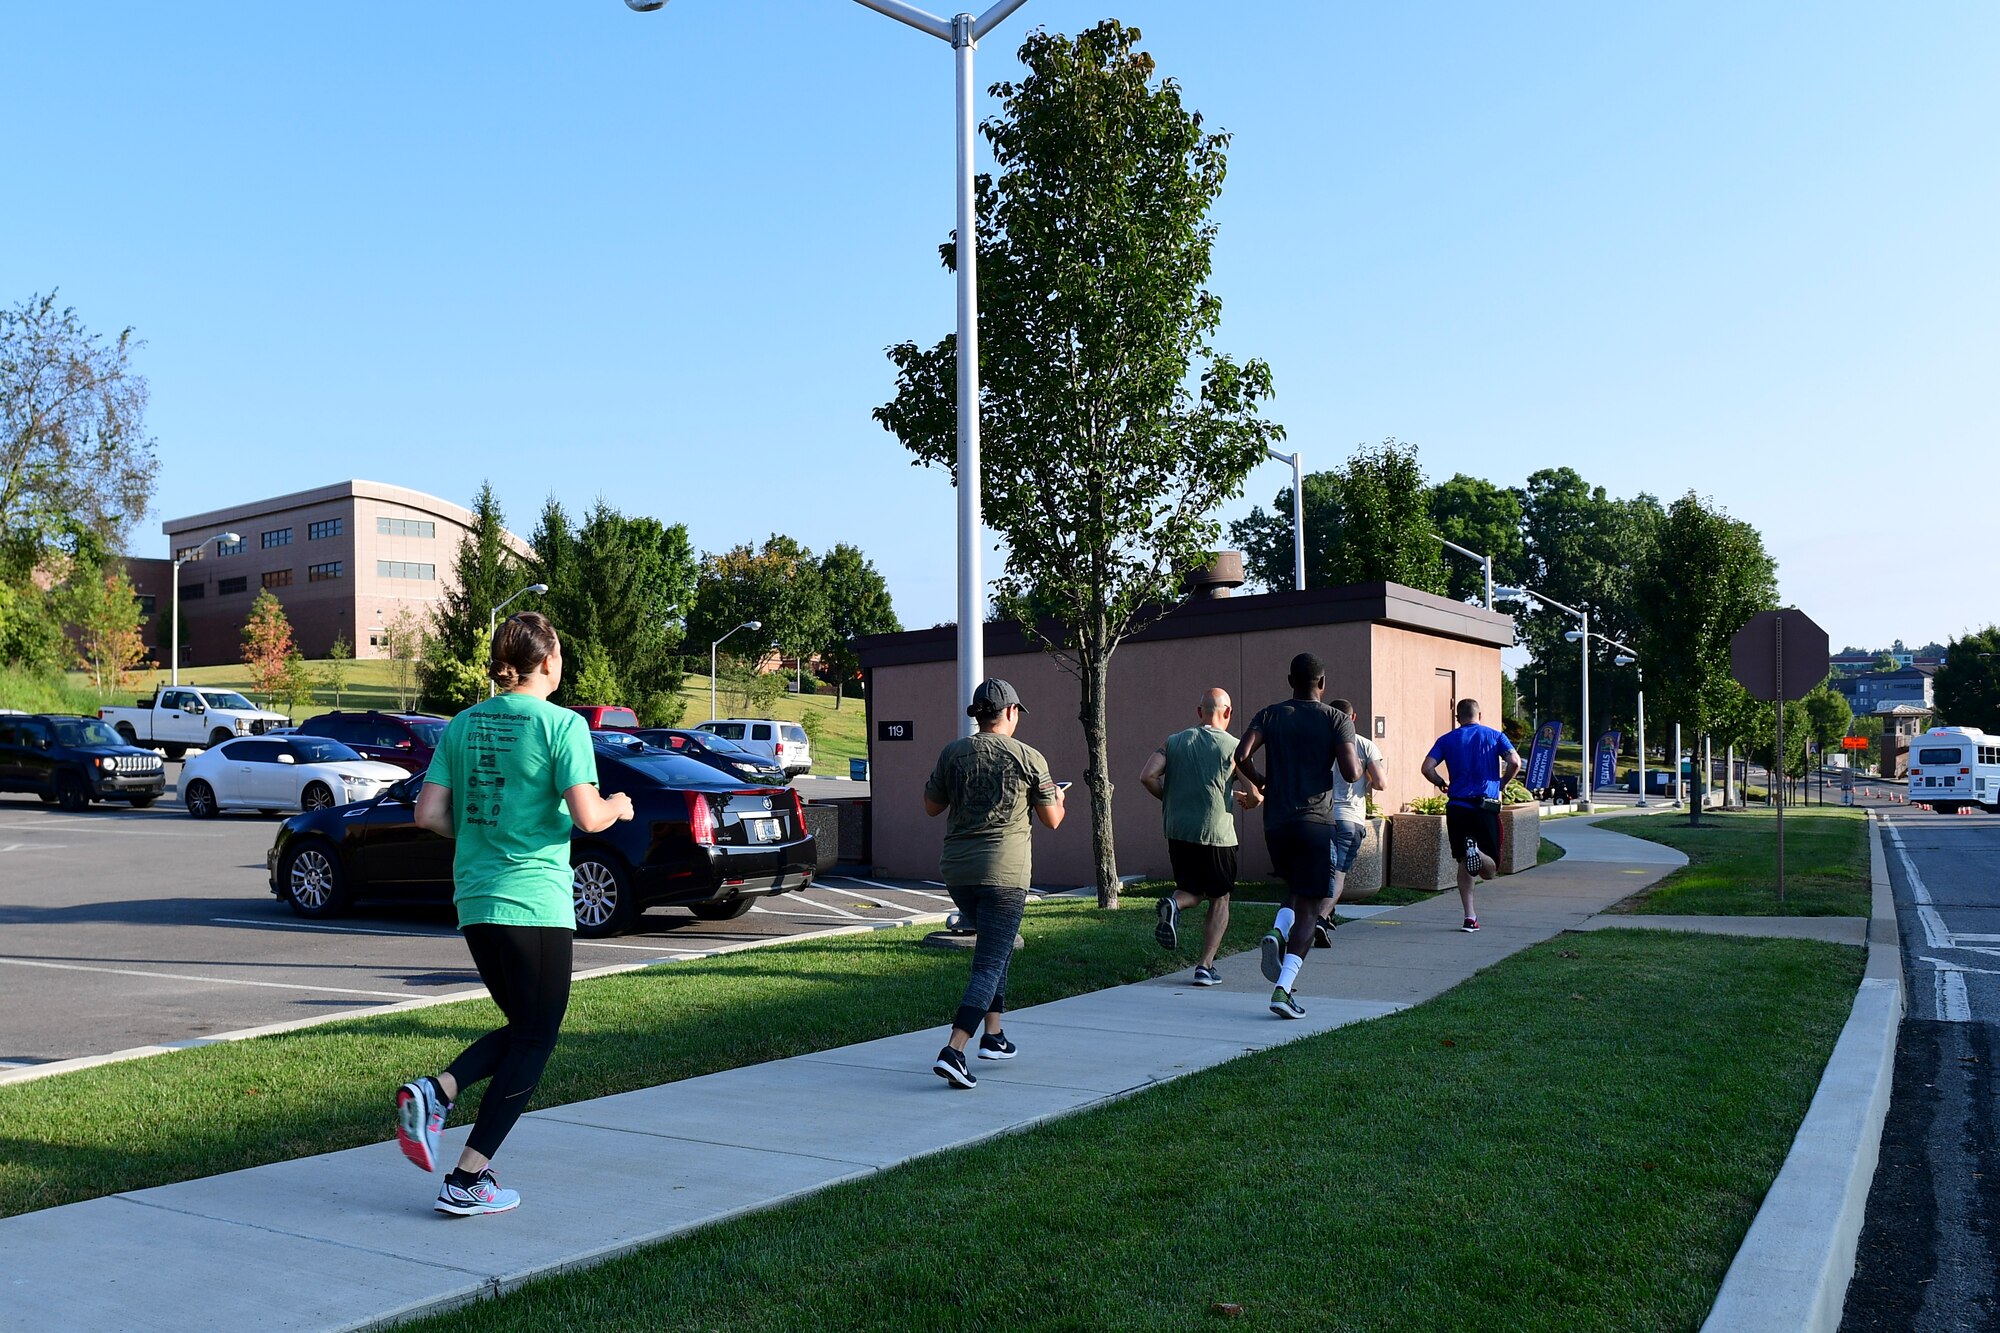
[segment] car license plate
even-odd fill
[[[781,840],[781,827],[778,820],[758,818],[743,821],[749,834],[749,841],[753,843],[771,843]]]

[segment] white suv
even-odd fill
[[[706,720],[697,728],[733,742],[742,748],[770,757],[789,779],[810,771],[812,764],[809,739],[799,724],[768,719],[738,719]]]

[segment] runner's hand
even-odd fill
[[[621,792],[612,794],[606,801],[615,809],[617,821],[628,821],[634,818],[634,809],[631,797],[626,793]]]

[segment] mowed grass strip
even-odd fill
[[[1694,1330],[1786,1153],[1850,1006],[1863,963],[1860,950],[1812,942],[1609,931],[1540,944],[1413,1010],[1221,1065],[1115,1104],[689,1234],[590,1271],[541,1281],[471,1312],[482,1329],[1187,1329],[1218,1327],[1215,1304],[1241,1305],[1228,1327],[1250,1330]],[[414,1324],[429,1333],[463,1328],[466,1310]],[[635,1187],[664,1187],[637,1159]]]
[[[501,1023],[497,1008],[484,999],[359,1019],[0,1086],[0,1216],[379,1141],[393,1136],[392,1093],[404,1079],[443,1068],[468,1042]],[[919,946],[928,926],[796,942],[581,982],[575,988],[562,1038],[532,1106],[552,1106],[937,1025],[941,1034],[967,981],[968,954]],[[1200,936],[1184,937],[1178,955],[1158,949],[1150,911],[1101,912],[1089,903],[1058,900],[1030,906],[1009,984],[1009,1007],[1023,1007],[1190,966]],[[1246,949],[1269,923],[1251,918],[1231,927],[1227,948]],[[462,1099],[453,1122],[468,1123],[477,1110],[477,1092]]]
[[[1775,810],[1705,811],[1700,828],[1689,828],[1686,813],[1622,817],[1606,827],[1671,846],[1687,855],[1690,863],[1614,910],[1654,914],[1723,915],[1864,916],[1870,915],[1869,826],[1865,812],[1854,808],[1787,808],[1785,815],[1786,881],[1784,901],[1777,899]]]

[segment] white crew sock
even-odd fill
[[[1287,939],[1295,920],[1295,915],[1292,908],[1288,906],[1284,906],[1277,911],[1273,929],[1280,937]]]
[[[1288,993],[1292,991],[1295,981],[1304,961],[1299,955],[1287,954],[1282,962],[1278,984],[1278,988]]]

